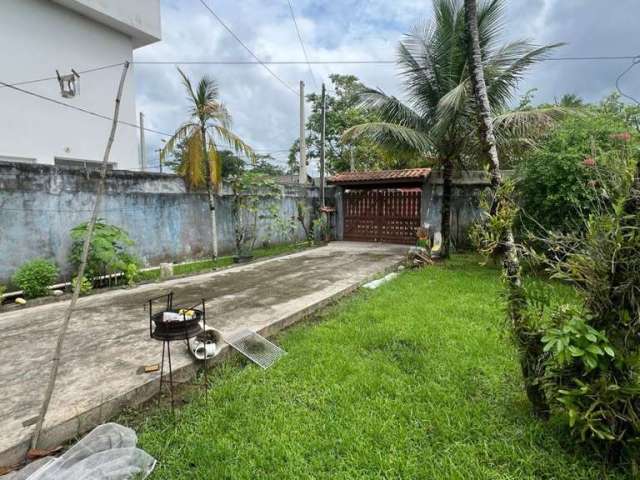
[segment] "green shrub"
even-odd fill
[[[594,109],[585,115],[571,117],[563,121],[528,155],[517,166],[517,188],[523,213],[521,226],[533,231],[550,230],[565,232],[584,228],[585,221],[592,212],[611,208],[627,190],[630,164],[639,141],[638,135],[632,132],[622,119],[613,114]]]
[[[6,291],[6,286],[1,284],[0,285],[0,303],[2,300],[2,296]]]
[[[124,272],[124,276],[128,286],[133,286],[138,281],[139,277],[139,266],[135,263],[130,263],[125,266]]]
[[[80,283],[80,295],[86,295],[92,291],[93,287],[93,285],[91,281],[85,276],[83,276]],[[72,288],[75,290],[78,278],[79,277],[74,277],[72,280]]]
[[[636,208],[630,210],[628,203],[619,202],[614,208],[614,213],[593,214],[581,232],[549,235],[546,248],[555,255],[539,257],[546,263],[553,278],[565,281],[576,288],[582,301],[582,307],[560,306],[552,309],[550,325],[544,327],[543,342],[545,354],[539,358],[543,367],[540,379],[553,408],[565,418],[571,430],[583,440],[602,447],[604,452],[615,457],[625,452],[632,455],[640,440],[640,298],[640,211]]]
[[[13,282],[23,291],[25,296],[29,298],[33,298],[46,295],[48,294],[48,288],[56,279],[58,275],[58,268],[50,261],[43,259],[35,259],[25,263],[17,270],[12,279]]]
[[[134,244],[125,231],[116,226],[105,223],[101,218],[97,220],[90,246],[85,274],[88,278],[120,272],[124,272],[129,264],[139,264],[139,260],[129,251]],[[87,229],[87,223],[82,223],[71,230],[72,245],[71,252],[71,261],[76,271],[79,267],[83,244]]]

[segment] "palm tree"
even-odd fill
[[[507,223],[500,239],[504,273],[508,288],[508,312],[514,336],[518,344],[520,364],[528,397],[536,414],[544,418],[548,417],[549,407],[543,390],[537,381],[537,365],[542,353],[541,349],[542,345],[528,327],[525,314],[526,298],[523,293],[519,258],[511,226]],[[468,56],[471,73],[475,106],[477,111],[477,125],[482,159],[488,161],[494,199],[491,208],[491,215],[497,215],[499,207],[498,189],[502,183],[499,155],[492,117],[489,90],[486,83],[483,62],[483,52],[479,30],[479,21],[476,0],[464,0],[466,27],[469,49]]]
[[[161,161],[180,144],[183,149],[181,160],[176,172],[185,179],[188,186],[192,188],[199,188],[206,186],[208,197],[212,235],[212,256],[215,261],[218,255],[216,212],[216,199],[221,181],[221,165],[220,144],[230,147],[237,153],[243,154],[254,160],[255,154],[252,149],[231,130],[231,116],[219,99],[219,89],[217,83],[213,78],[206,76],[201,78],[195,89],[186,74],[178,67],[190,106],[190,118],[178,128],[174,135],[167,141],[161,152]]]
[[[443,191],[441,233],[443,238],[442,255],[448,256],[450,240],[450,218],[453,171],[477,154],[478,143],[473,126],[473,101],[464,24],[464,11],[460,0],[433,0],[434,20],[416,28],[400,43],[398,57],[407,97],[406,103],[377,89],[366,89],[363,93],[363,107],[375,110],[379,115],[381,121],[355,126],[345,132],[345,140],[365,134],[387,148],[400,148],[411,150],[434,159],[443,173]],[[479,39],[484,53],[483,60],[486,74],[488,98],[493,112],[503,112],[492,119],[496,124],[498,148],[506,148],[517,139],[527,142],[539,127],[549,122],[558,114],[554,109],[518,111],[514,114],[506,111],[516,85],[528,68],[542,59],[555,45],[536,47],[524,41],[515,41],[501,45],[497,44],[503,21],[502,0],[491,0],[481,5],[478,14]]]

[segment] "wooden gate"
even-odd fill
[[[344,217],[344,239],[352,241],[367,241],[391,243],[414,244],[416,240],[416,229],[420,226],[421,214],[421,190],[375,189],[349,190],[344,193],[343,207]]]

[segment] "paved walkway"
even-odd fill
[[[171,291],[175,292],[175,303],[193,304],[202,298],[206,299],[208,322],[226,334],[243,327],[269,334],[299,319],[328,301],[355,288],[374,275],[392,267],[402,260],[407,247],[377,244],[334,242],[328,246],[225,270],[86,297],[80,300],[68,331],[56,386],[46,421],[44,443],[49,446],[71,438],[106,420],[124,406],[138,403],[149,398],[157,389],[158,373],[148,374],[140,373],[140,366],[160,362],[161,344],[148,338],[148,313],[143,309],[147,299]],[[44,391],[58,326],[68,301],[0,313],[0,465],[9,464],[23,456]],[[191,357],[180,346],[172,349],[174,369],[179,369],[184,378],[195,371]]]

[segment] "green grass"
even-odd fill
[[[174,266],[174,275],[185,275],[205,272],[229,266],[233,264],[233,256],[224,256],[218,258],[215,262],[209,259],[180,264]],[[296,252],[308,248],[303,244],[281,244],[268,247],[260,248],[254,250],[253,255],[255,259]],[[139,278],[143,281],[152,281],[160,279],[160,268],[154,268],[140,272]]]
[[[584,450],[573,446],[559,418],[546,424],[533,418],[523,391],[514,351],[503,331],[504,319],[498,272],[492,268],[479,266],[476,258],[460,256],[443,265],[406,273],[375,291],[360,292],[325,311],[320,320],[297,325],[275,339],[289,354],[266,372],[237,358],[215,369],[207,401],[199,395],[176,414],[175,422],[165,409],[130,420],[140,434],[139,445],[159,460],[152,479],[267,478],[290,479],[312,478],[343,479],[400,478],[417,479],[603,479],[602,465]],[[608,472],[610,478],[626,478],[622,472]]]

